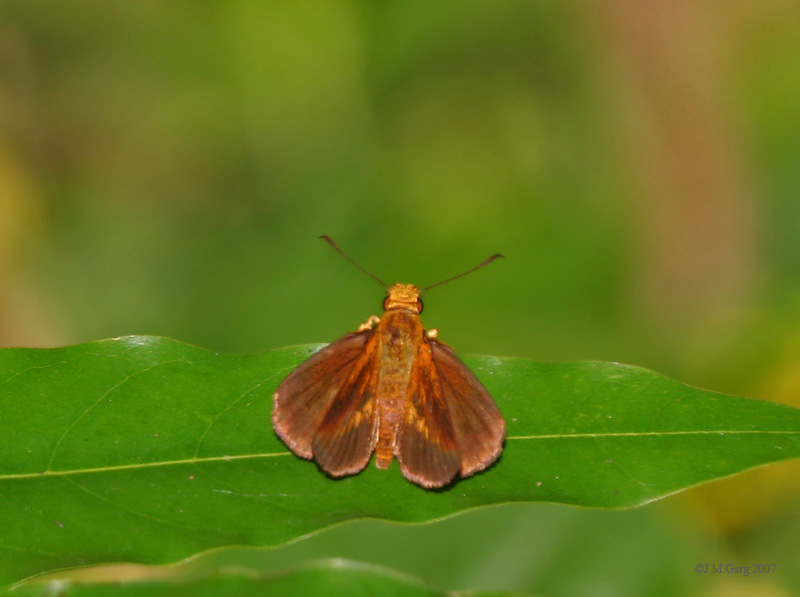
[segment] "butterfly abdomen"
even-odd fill
[[[424,332],[418,314],[404,309],[393,309],[384,314],[374,331],[378,345],[378,360],[380,364],[380,374],[376,389],[377,414],[378,418],[378,437],[376,447],[376,466],[383,469],[388,468],[394,458],[398,427],[404,416],[412,370]]]

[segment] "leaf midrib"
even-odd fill
[[[58,470],[47,470],[30,473],[0,474],[0,481],[12,480],[93,474],[129,470],[214,462],[225,462],[291,456],[291,452],[284,452],[218,456],[204,458],[200,457],[144,463],[139,463],[80,469]],[[506,437],[506,441],[516,441],[552,439],[602,438],[615,437],[645,437],[709,435],[800,435],[800,431],[788,430],[685,430],[680,431],[618,432],[596,433],[558,434],[539,435],[513,436]]]

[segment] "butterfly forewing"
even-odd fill
[[[314,458],[321,468],[333,476],[349,475],[361,471],[368,463],[376,445],[378,429],[378,418],[376,414],[375,390],[379,374],[379,368],[375,366],[376,350],[376,342],[372,332],[365,332],[371,336],[367,341],[364,351],[351,369],[348,377],[339,388],[337,393],[314,436],[312,443],[312,450]]]
[[[363,367],[363,354],[369,333],[351,333],[332,343],[313,355],[293,371],[280,385],[274,395],[273,416],[273,426],[279,437],[299,456],[306,458],[313,458],[312,445],[314,436],[334,401],[357,367]]]

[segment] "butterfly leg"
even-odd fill
[[[358,329],[358,332],[362,332],[370,330],[374,328],[380,320],[379,316],[371,315],[367,320],[367,321],[361,324]]]
[[[438,329],[433,328],[435,329],[426,330],[426,332],[425,333],[428,339],[433,339],[437,338],[438,334]]]

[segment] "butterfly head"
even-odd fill
[[[417,314],[421,313],[423,308],[423,304],[420,298],[420,290],[415,285],[407,284],[396,284],[388,289],[388,294],[384,302],[384,310],[388,311],[401,309],[411,311]]]

